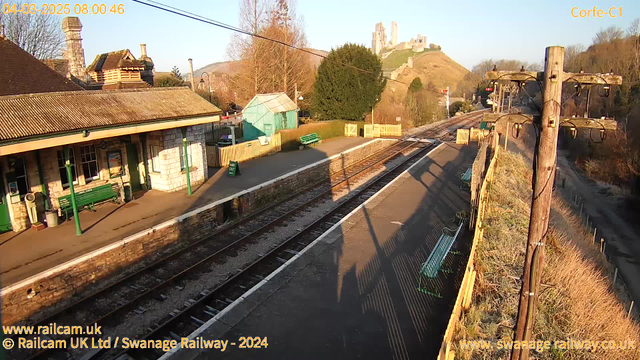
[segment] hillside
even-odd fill
[[[398,50],[394,51],[387,57],[382,60],[383,64],[383,70],[393,70],[401,66],[402,64],[407,62],[408,58],[412,56],[416,56],[432,51],[438,51],[433,49],[426,49],[422,52],[416,53],[411,49],[406,49],[402,50]]]
[[[396,100],[402,101],[406,93],[408,86],[401,83],[409,84],[415,77],[420,77],[425,86],[430,82],[434,84],[437,89],[444,89],[449,86],[451,92],[455,91],[457,85],[469,71],[461,65],[456,62],[441,51],[429,51],[415,57],[413,68],[405,68],[403,72],[397,78],[398,82],[389,80],[383,96],[394,96]]]

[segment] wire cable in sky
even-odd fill
[[[212,19],[207,18],[197,14],[191,13],[181,9],[173,7],[151,0],[142,1],[140,0],[133,0],[134,2],[154,8],[177,15],[212,25],[253,37],[269,41],[306,53],[326,59],[327,55],[320,54],[307,49],[298,47],[277,39],[273,39],[259,34],[250,32]],[[347,63],[340,63],[340,64],[369,75],[376,75],[371,71],[362,69]],[[409,84],[383,75],[383,78],[408,86]]]

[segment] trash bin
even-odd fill
[[[58,215],[57,211],[47,211],[46,214],[46,218],[47,226],[50,227],[54,227],[58,225]]]

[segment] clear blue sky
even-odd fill
[[[598,30],[614,25],[626,29],[634,18],[640,17],[640,0],[599,1],[587,2],[575,0],[535,1],[496,1],[366,0],[297,0],[297,13],[303,16],[310,47],[329,50],[346,42],[353,42],[370,46],[375,23],[383,21],[390,37],[390,22],[397,21],[399,29],[399,41],[408,40],[419,33],[427,36],[427,41],[441,45],[445,53],[469,69],[480,60],[506,58],[542,63],[545,47],[550,45],[591,44],[591,39]],[[128,48],[136,57],[140,54],[139,43],[147,43],[148,54],[154,61],[157,71],[169,71],[176,64],[184,75],[188,70],[188,57],[192,58],[196,69],[209,63],[227,60],[226,49],[231,35],[230,31],[167,13],[127,0],[115,0],[125,4],[125,15],[79,15],[83,25],[83,42],[87,66],[98,53]],[[238,12],[239,0],[158,0],[170,5],[236,26],[239,25]],[[570,8],[591,9],[594,5],[601,9],[622,7],[622,18],[572,18]],[[87,0],[79,2],[93,4]]]

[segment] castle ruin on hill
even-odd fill
[[[391,35],[389,41],[387,41],[387,36],[385,28],[382,22],[375,24],[375,30],[372,34],[372,44],[371,49],[374,54],[379,55],[383,52],[384,49],[391,50],[396,50],[411,49],[415,52],[422,52],[428,47],[427,42],[427,37],[423,35],[418,34],[416,39],[412,38],[409,42],[402,42],[398,43],[398,25],[395,21],[391,23]]]

